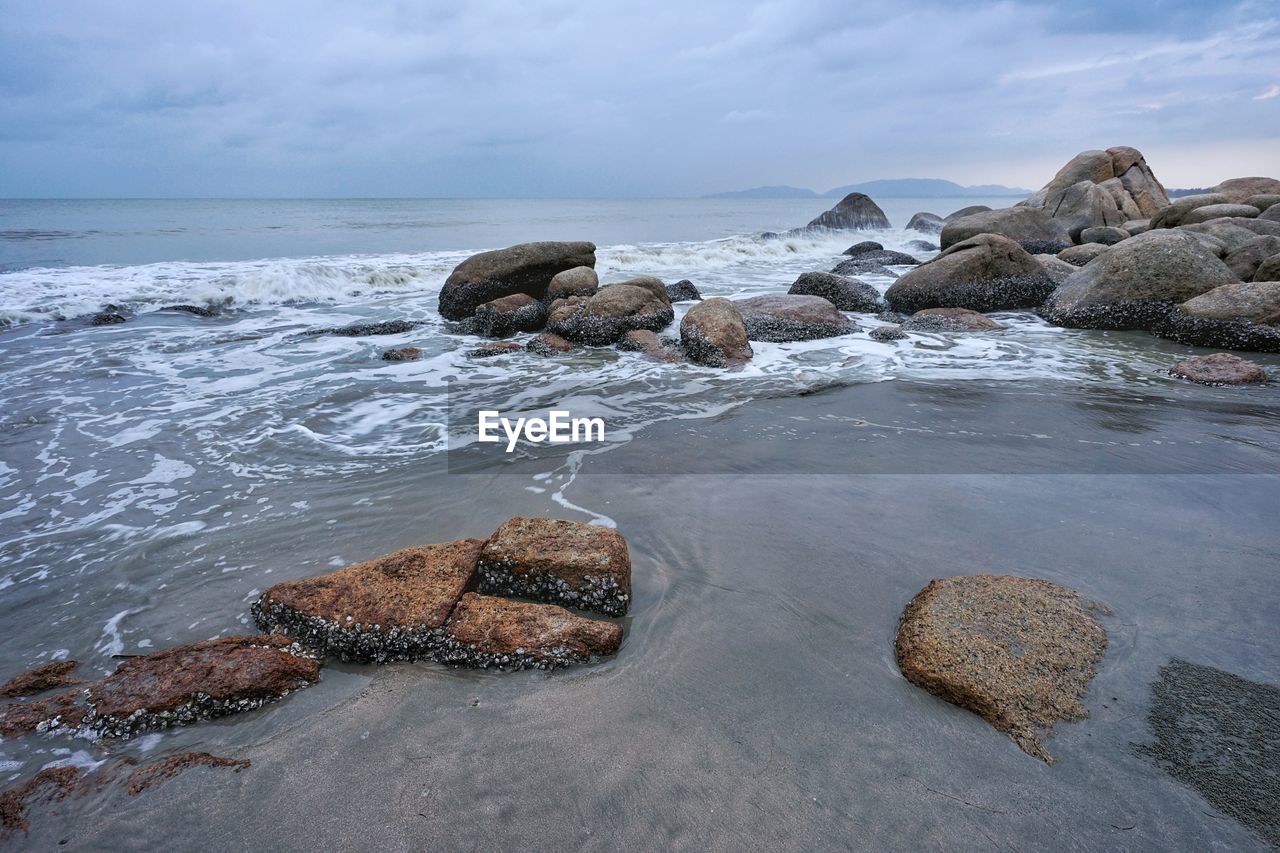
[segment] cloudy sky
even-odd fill
[[[849,0],[581,2],[494,2],[222,0],[218,2],[0,0],[0,196],[515,196],[688,195],[782,183],[819,189],[881,177],[943,177],[967,184],[993,182],[1039,187],[1077,150],[1123,144],[1138,146],[1167,186],[1203,186],[1240,174],[1280,175],[1280,0],[999,0]]]

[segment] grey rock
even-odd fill
[[[862,241],[851,246],[842,253],[843,255],[856,258],[865,255],[883,251],[885,247],[881,244],[875,241]]]
[[[1226,180],[1214,187],[1213,192],[1223,195],[1229,203],[1242,203],[1252,196],[1267,194],[1280,194],[1280,180],[1268,177],[1245,177]]]
[[[681,360],[680,354],[672,348],[654,332],[649,330],[633,330],[625,334],[617,343],[617,349],[625,351],[640,352],[652,360],[664,362],[677,362]]]
[[[544,299],[548,303],[556,299],[577,296],[588,297],[595,294],[599,287],[598,274],[591,266],[579,266],[555,274],[550,280]]]
[[[899,325],[884,325],[874,328],[869,334],[870,338],[878,342],[889,342],[908,338],[908,336]]]
[[[944,224],[944,218],[929,212],[918,212],[912,216],[906,227],[909,230],[914,230],[924,233],[939,234]]]
[[[1082,244],[1095,243],[1106,245],[1113,245],[1129,238],[1132,234],[1122,227],[1110,226],[1094,226],[1082,230],[1080,237]]]
[[[993,210],[989,206],[983,205],[970,205],[955,211],[943,218],[944,223],[948,223],[968,216]]]
[[[948,221],[941,230],[940,244],[944,250],[955,244],[980,234],[998,234],[1016,240],[1042,240],[1064,242],[1071,241],[1067,229],[1060,223],[1050,218],[1044,211],[1027,207],[1011,207],[981,212]]]
[[[481,304],[475,311],[473,325],[477,334],[487,337],[498,338],[507,337],[518,332],[537,331],[545,325],[548,315],[547,306],[541,301],[524,293],[517,293]]]
[[[927,308],[944,307],[968,308],[977,311],[991,311],[1039,306],[1054,288],[1053,282],[1034,258],[1011,239],[994,234],[982,234],[952,246],[930,261],[905,274],[888,289],[885,299],[893,310],[911,313]]]
[[[1228,203],[1228,197],[1222,194],[1210,193],[1182,197],[1174,200],[1150,218],[1149,223],[1151,229],[1176,227],[1181,224],[1184,217],[1197,208],[1210,205]]]
[[[834,207],[813,220],[806,227],[810,229],[853,230],[865,230],[886,229],[890,227],[888,219],[874,201],[864,194],[855,192],[846,196]]]
[[[1031,255],[1042,255],[1049,254],[1056,255],[1063,250],[1070,247],[1072,243],[1066,241],[1054,240],[1019,240],[1018,245]]]
[[[628,284],[615,284],[603,288],[591,297],[572,297],[552,303],[547,324],[548,330],[576,343],[597,346],[613,343],[629,331],[637,329],[660,330],[669,324],[674,318],[672,307],[665,297],[665,288],[661,299],[649,288]]]
[[[1057,255],[1059,259],[1080,268],[1108,250],[1109,246],[1099,243],[1087,243],[1061,250]]]
[[[570,341],[553,333],[544,332],[533,337],[526,345],[526,349],[530,352],[546,357],[573,351],[577,347]]]
[[[925,240],[917,240],[908,241],[904,246],[915,251],[931,252],[938,251],[940,247],[938,245]]]
[[[666,286],[666,290],[668,301],[672,303],[686,301],[701,301],[703,298],[695,285],[689,279],[683,279],[672,284]]]
[[[1078,267],[1063,260],[1054,255],[1036,255],[1034,258],[1051,280],[1055,286],[1060,285],[1068,278],[1077,271]]]
[[[1263,261],[1258,267],[1253,277],[1253,282],[1271,282],[1280,281],[1280,255],[1275,255]]]
[[[1150,230],[1151,224],[1151,219],[1137,219],[1135,220],[1129,220],[1123,223],[1120,227],[1131,236],[1133,236]]]
[[[733,301],[741,314],[749,340],[776,342],[801,341],[839,336],[857,331],[857,325],[843,314],[828,300],[818,296],[800,295],[767,295]]]
[[[977,312],[961,308],[932,308],[915,312],[902,326],[903,330],[934,332],[970,332],[1003,330],[1004,326]]]
[[[1260,265],[1269,258],[1280,253],[1280,237],[1268,236],[1260,236],[1233,251],[1224,258],[1225,263],[1230,267],[1240,280],[1247,282],[1256,280],[1256,273]]]
[[[884,306],[878,291],[867,283],[855,279],[824,272],[810,272],[800,275],[787,292],[791,295],[805,295],[821,297],[828,300],[839,310],[857,312],[876,312],[882,310]]]
[[[1188,212],[1181,220],[1180,225],[1187,225],[1201,223],[1216,219],[1229,217],[1256,218],[1262,212],[1249,205],[1241,204],[1214,204],[1198,207]]]

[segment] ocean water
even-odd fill
[[[869,340],[875,318],[854,314],[861,331],[832,340],[754,345],[755,359],[740,372],[658,363],[603,347],[547,360],[523,353],[477,361],[464,356],[481,339],[452,333],[435,311],[439,288],[453,267],[472,252],[535,239],[592,239],[602,282],[643,275],[692,280],[706,297],[783,293],[801,272],[831,269],[848,245],[866,238],[929,259],[906,243],[935,237],[901,229],[911,214],[1010,199],[893,199],[881,203],[895,227],[886,232],[761,238],[808,222],[829,200],[0,201],[0,632],[0,677],[55,658],[84,660],[86,677],[111,671],[115,656],[249,630],[248,605],[265,587],[421,542],[487,534],[511,514],[543,514],[618,525],[632,543],[638,602],[618,661],[546,682],[431,667],[327,667],[323,683],[281,705],[235,719],[111,746],[34,739],[0,743],[0,781],[20,778],[52,761],[181,748],[260,755],[284,773],[306,759],[296,735],[324,719],[379,732],[378,762],[421,748],[395,740],[439,723],[475,697],[500,709],[454,742],[473,750],[518,734],[524,695],[551,697],[562,683],[586,713],[626,699],[632,724],[690,713],[679,692],[711,678],[692,650],[730,671],[734,652],[701,635],[676,649],[652,626],[741,634],[740,619],[762,606],[800,621],[771,617],[747,643],[789,650],[764,665],[799,695],[821,694],[823,711],[796,708],[786,724],[823,732],[845,697],[825,669],[788,669],[801,646],[828,662],[853,653],[878,677],[894,675],[884,648],[849,650],[838,625],[869,600],[854,587],[832,599],[751,557],[787,540],[793,520],[825,556],[772,555],[832,583],[845,547],[859,559],[905,549],[918,558],[905,580],[886,562],[868,570],[888,633],[904,599],[933,575],[983,569],[995,535],[1007,552],[1034,561],[1037,539],[1091,501],[1090,516],[1114,497],[1106,472],[1145,474],[1107,518],[1111,538],[1159,528],[1162,561],[1212,545],[1216,529],[1233,541],[1216,552],[1264,611],[1275,604],[1261,580],[1278,558],[1226,479],[1158,485],[1165,473],[1250,477],[1247,495],[1274,498],[1276,464],[1280,433],[1274,388],[1210,390],[1172,380],[1163,370],[1191,350],[1144,334],[1055,329],[1028,311],[995,315],[1008,329],[989,335],[917,335],[891,346]],[[603,415],[609,440],[600,448],[500,455],[471,445],[446,453],[459,410],[539,411],[568,399],[576,415]],[[1224,630],[1243,600],[1223,592],[1201,613],[1160,610],[1158,638],[1178,628],[1188,657],[1212,635],[1216,664],[1265,680],[1265,654],[1275,646],[1258,614]],[[1076,585],[1102,584],[1111,604],[1144,608],[1151,579],[1137,574],[1111,586],[1099,574],[1112,545],[1054,533],[1054,554],[1064,560],[1080,546],[1082,565],[1041,569]],[[704,731],[715,760],[738,773],[779,750],[780,728],[760,726],[746,743],[714,725]],[[402,728],[343,715],[379,679],[392,679],[413,706]],[[671,810],[687,844],[712,817],[686,810],[689,767],[647,792]],[[1161,843],[1234,843],[1248,835],[1189,820],[1149,831]],[[403,334],[353,338],[311,333],[332,327],[394,318],[422,324]],[[881,511],[932,494],[916,525],[904,515],[845,530],[872,502]],[[1102,477],[1060,493],[1017,476],[1035,470]],[[975,493],[994,516],[986,531],[946,516]],[[618,790],[597,798],[574,787],[584,821],[616,810]],[[480,796],[494,822],[509,808],[527,817],[543,803]],[[862,472],[923,476],[812,485],[813,475]],[[717,686],[713,701],[731,705],[755,693],[747,677]],[[125,324],[92,327],[84,318],[112,303],[131,315]],[[471,764],[456,760],[450,802],[463,809]],[[1186,565],[1170,581],[1185,604],[1194,597],[1199,575]],[[201,833],[235,825],[237,809],[203,811]],[[128,822],[120,830],[157,841],[182,827]],[[419,362],[384,363],[381,351],[410,344],[425,351]],[[783,756],[766,762],[791,783],[816,784]],[[957,719],[928,699],[917,710],[946,730]],[[320,786],[313,812],[334,813],[337,790]],[[889,731],[896,710],[887,706],[859,724]],[[760,814],[754,801],[724,813],[740,826]],[[252,797],[310,796],[275,788],[263,776]],[[854,764],[834,772],[841,787],[865,784]],[[281,825],[276,841],[306,836],[306,820]],[[173,303],[210,306],[212,318],[162,309]],[[600,733],[584,750],[607,762],[608,739]],[[1142,675],[1161,662],[1161,646],[1143,650]],[[752,530],[730,530],[739,502]],[[572,725],[556,717],[556,739],[572,740]],[[784,786],[758,796],[782,809]],[[1180,540],[1184,514],[1202,536]],[[928,843],[934,814],[910,838]],[[969,474],[1002,475],[1000,484],[964,480]],[[807,495],[825,496],[821,512],[803,506]],[[534,750],[532,733],[509,754]],[[614,688],[646,683],[642,697]],[[893,276],[865,277],[883,291]],[[841,807],[865,816],[866,800]],[[513,843],[491,826],[491,843]]]

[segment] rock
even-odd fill
[[[589,242],[565,242],[548,241],[522,244],[471,256],[456,267],[443,285],[439,298],[439,311],[448,320],[460,320],[471,316],[480,304],[521,292],[540,300],[545,296],[552,278],[558,273],[582,266],[594,268],[595,264],[595,245]]]
[[[39,701],[11,703],[0,706],[0,738],[6,739],[26,734],[49,732],[64,728],[74,730],[80,726],[86,714],[86,710],[79,702],[81,691],[76,688]]]
[[[930,252],[939,250],[939,246],[928,241],[922,240],[910,240],[905,245],[906,247],[916,251]]]
[[[1260,213],[1266,211],[1273,206],[1280,204],[1280,193],[1265,193],[1261,194],[1256,194],[1248,197],[1242,203],[1256,208]]]
[[[915,312],[901,327],[908,331],[947,332],[971,332],[1004,330],[1004,326],[977,312],[961,308],[944,308],[925,309]]]
[[[484,303],[476,307],[474,315],[476,333],[487,337],[500,338],[509,336],[518,332],[528,332],[540,330],[547,322],[548,310],[544,303],[524,293],[517,293]]]
[[[753,352],[749,343],[743,318],[738,308],[730,300],[718,297],[705,300],[689,310],[681,321],[680,328],[681,340],[686,354],[692,362],[714,367],[734,367],[744,363],[752,358]]]
[[[931,233],[935,234],[940,233],[945,222],[943,218],[935,214],[927,212],[918,212],[912,216],[906,227],[909,230],[913,230],[925,233]]]
[[[1129,217],[1116,206],[1113,196],[1096,183],[1084,181],[1067,188],[1059,194],[1047,199],[1044,210],[1052,213],[1053,221],[1065,227],[1071,239],[1079,242],[1083,229],[1094,226],[1118,226]]]
[[[1280,204],[1276,204],[1271,206],[1261,213],[1259,217],[1256,217],[1261,221],[1267,221],[1280,222]]]
[[[1065,249],[1070,248],[1073,244],[1067,241],[1053,240],[1019,240],[1018,245],[1031,255],[1056,255]]]
[[[647,287],[623,283],[607,286],[589,298],[573,297],[552,303],[547,329],[575,343],[597,346],[613,343],[628,331],[639,329],[657,331],[670,324],[674,317],[673,308],[666,300],[664,287],[662,299]]]
[[[544,332],[531,339],[526,345],[527,351],[546,357],[561,353],[572,352],[577,347],[571,342],[556,334]]]
[[[616,530],[575,521],[530,517],[515,517],[503,523],[483,546],[478,561],[479,591],[486,594],[513,595],[540,601],[562,604],[615,616],[626,615],[631,600],[631,565],[626,542]]]
[[[1274,255],[1280,254],[1280,237],[1263,236],[1258,237],[1233,251],[1224,258],[1225,263],[1236,275],[1239,279],[1246,282],[1254,280],[1258,267],[1266,260]]]
[[[415,361],[421,358],[422,352],[421,348],[413,347],[402,347],[385,350],[382,354],[381,358],[386,361],[392,362]]]
[[[101,326],[112,325],[126,322],[128,318],[122,310],[118,309],[114,306],[108,306],[107,309],[96,313],[90,316],[89,323],[92,326]]]
[[[847,318],[828,300],[819,296],[797,295],[765,295],[734,301],[743,319],[748,339],[754,341],[783,342],[808,340],[833,337],[857,331],[857,325]]]
[[[1071,238],[1063,224],[1051,218],[1044,211],[1027,207],[1012,207],[978,213],[948,221],[941,230],[940,242],[944,251],[951,246],[981,234],[997,234],[1015,240],[1042,240],[1069,243]]]
[[[1167,193],[1151,171],[1139,150],[1125,146],[1081,152],[1064,166],[1046,186],[1018,205],[1039,210],[1066,226],[1073,239],[1078,240],[1082,229],[1094,226],[1118,226],[1127,220],[1148,218],[1169,204]]]
[[[1120,227],[1132,237],[1150,230],[1151,224],[1151,219],[1136,219],[1124,222]]]
[[[399,334],[410,331],[422,325],[422,322],[401,319],[372,323],[361,323],[340,327],[308,331],[306,334],[311,335],[329,334],[337,336],[350,337],[375,336]]]
[[[1253,279],[1254,282],[1271,282],[1280,281],[1280,255],[1275,255],[1263,261],[1258,267],[1254,274]]]
[[[1267,194],[1280,194],[1280,180],[1267,177],[1246,177],[1230,179],[1222,182],[1212,189],[1212,192],[1225,196],[1228,202],[1241,203],[1253,196]]]
[[[267,589],[250,608],[255,622],[263,632],[288,635],[317,656],[333,655],[345,661],[378,662],[426,659],[443,639],[443,624],[472,581],[484,539],[469,539],[411,547],[321,575],[283,582]]]
[[[687,279],[682,280],[666,286],[666,292],[668,301],[672,303],[686,301],[701,301],[702,297],[696,286],[692,282]]]
[[[543,299],[548,303],[557,299],[572,296],[579,296],[588,297],[595,294],[599,287],[598,273],[590,266],[579,266],[556,273],[551,279]]]
[[[901,312],[886,310],[876,315],[875,319],[884,323],[897,325],[908,319],[908,315]]]
[[[319,662],[303,655],[288,637],[277,636],[227,637],[181,646],[124,661],[113,674],[89,686],[85,694],[89,712],[83,723],[100,736],[130,737],[144,731],[191,723],[198,720],[254,709],[319,680]]]
[[[1150,229],[1175,227],[1181,224],[1184,217],[1192,211],[1199,207],[1228,203],[1228,197],[1222,194],[1210,193],[1182,197],[1174,200],[1149,219]]]
[[[666,286],[659,278],[651,276],[643,276],[620,282],[607,284],[602,289],[619,285],[624,285],[642,288],[648,291],[658,299],[667,303],[671,302],[667,292]]]
[[[200,306],[188,304],[176,304],[163,307],[159,310],[187,313],[205,318],[217,316],[217,311],[207,306]]]
[[[1252,206],[1241,204],[1212,204],[1196,208],[1188,212],[1182,219],[1180,225],[1187,225],[1206,222],[1214,219],[1230,217],[1255,218],[1261,212]]]
[[[127,789],[130,796],[136,796],[144,791],[179,775],[186,770],[195,767],[230,768],[237,773],[252,766],[251,761],[246,759],[240,760],[216,756],[206,752],[184,752],[168,756],[135,769],[127,776]]]
[[[525,347],[515,342],[497,341],[470,350],[465,354],[470,358],[489,358],[524,351]]]
[[[1035,255],[1034,258],[1056,287],[1062,284],[1079,268],[1053,255]]]
[[[896,278],[898,274],[888,268],[880,262],[863,258],[855,258],[839,262],[831,271],[834,274],[847,277],[852,277],[863,274],[878,275]]]
[[[870,339],[880,342],[889,342],[907,338],[908,336],[899,325],[882,325],[870,331]]]
[[[1096,243],[1108,246],[1118,243],[1133,235],[1122,227],[1108,226],[1092,226],[1082,231],[1080,237],[1082,244]]]
[[[975,214],[993,210],[989,206],[981,205],[972,205],[960,209],[943,218],[943,222],[946,223]]]
[[[1056,256],[1063,261],[1077,267],[1081,267],[1107,251],[1109,246],[1099,243],[1086,243],[1070,247],[1059,252]]]
[[[0,792],[0,841],[10,840],[19,832],[29,831],[29,824],[26,818],[30,805],[40,802],[58,802],[73,796],[79,796],[90,791],[85,778],[87,771],[82,767],[64,765],[44,768],[22,783]]]
[[[1225,241],[1214,235],[1202,232],[1179,228],[1177,232],[1195,239],[1211,253],[1220,258],[1224,258],[1228,253],[1228,246]],[[1238,241],[1236,245],[1242,246],[1254,239],[1255,235],[1240,229],[1231,229],[1238,231]]]
[[[886,301],[893,310],[912,313],[924,308],[943,307],[960,307],[982,312],[1039,306],[1054,288],[1054,284],[1034,258],[1009,238],[991,234],[983,234],[952,246],[930,261],[903,275],[885,292]]]
[[[1106,633],[1089,610],[1097,607],[1072,590],[1044,580],[982,574],[933,580],[906,607],[898,627],[895,648],[898,665],[904,677],[921,688],[984,718],[995,728],[1008,734],[1025,753],[1051,764],[1054,760],[1042,744],[1056,723],[1085,719],[1089,714],[1081,701],[1107,646]]]
[[[1111,248],[1076,272],[1047,299],[1042,313],[1052,322],[1069,327],[1116,329],[1149,329],[1169,312],[1172,306],[1219,286],[1237,281],[1229,268],[1193,238],[1168,230],[1157,230],[1133,237]]]
[[[559,606],[516,601],[468,592],[457,607],[447,626],[448,644],[439,656],[443,662],[478,667],[492,666],[517,670],[527,668],[549,669],[616,653],[622,638],[622,628],[618,624],[578,616]]]
[[[1280,352],[1280,282],[1239,282],[1222,285],[1183,303],[1152,329],[1160,336],[1190,345],[1253,351]]]
[[[79,665],[79,661],[71,660],[53,662],[32,668],[12,678],[0,686],[0,698],[11,698],[29,696],[57,688],[81,683],[71,675]]]
[[[1231,218],[1217,218],[1204,223],[1196,223],[1180,226],[1177,231],[1184,234],[1197,234],[1210,236],[1222,242],[1224,246],[1223,257],[1252,242],[1259,236],[1280,236],[1280,223],[1272,223],[1253,219]],[[1273,226],[1274,233],[1269,233],[1268,228],[1252,228],[1247,225]]]
[[[643,353],[646,357],[656,361],[674,363],[682,360],[680,354],[666,344],[666,342],[655,333],[648,330],[635,330],[627,333],[618,341],[617,346],[618,350],[639,352]]]
[[[847,195],[835,206],[810,222],[805,228],[812,229],[849,230],[863,230],[886,229],[890,227],[888,219],[874,201],[864,194],[855,192]]]
[[[822,297],[830,302],[840,311],[867,312],[877,312],[884,308],[879,292],[869,284],[855,279],[824,272],[808,272],[799,276],[787,293],[791,295],[805,295]]]
[[[884,251],[885,246],[875,241],[862,241],[851,246],[842,253],[843,255],[856,258],[865,255]]]
[[[1216,353],[1208,355],[1195,356],[1176,363],[1169,371],[1171,376],[1209,385],[1237,385],[1266,383],[1267,379],[1265,371],[1258,365],[1229,353]]]

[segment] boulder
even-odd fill
[[[1263,195],[1280,194],[1280,180],[1267,177],[1246,177],[1230,179],[1222,182],[1212,189],[1213,192],[1225,196],[1228,202],[1242,203],[1252,196]]]
[[[1280,204],[1280,193],[1265,193],[1261,194],[1256,194],[1248,197],[1242,203],[1256,208],[1260,213],[1266,211],[1273,206]]]
[[[460,320],[471,316],[479,305],[501,297],[522,292],[537,299],[543,299],[552,279],[557,273],[582,266],[595,267],[595,245],[589,242],[544,241],[518,245],[471,256],[456,267],[445,282],[439,297],[439,311],[448,320]]]
[[[423,321],[397,320],[352,324],[347,326],[309,331],[308,335],[328,334],[345,337],[357,337],[401,334],[412,330],[424,324]]]
[[[961,308],[931,308],[917,311],[901,325],[903,329],[909,331],[934,332],[975,332],[1004,330],[1004,326],[977,312]]]
[[[469,539],[410,547],[322,575],[284,582],[268,588],[251,607],[253,618],[262,631],[290,636],[317,656],[333,655],[345,661],[380,662],[428,658],[443,638],[443,624],[472,581],[484,539]]]
[[[1246,282],[1254,280],[1258,267],[1266,260],[1272,256],[1280,254],[1280,237],[1266,236],[1260,236],[1231,252],[1224,258],[1224,262],[1229,266],[1239,279]]]
[[[81,682],[72,675],[79,665],[77,660],[63,660],[49,663],[29,669],[10,679],[0,686],[0,698],[10,698],[30,696],[57,688],[71,686]]]
[[[1077,267],[1081,267],[1108,250],[1109,246],[1099,243],[1086,243],[1070,247],[1061,251],[1057,255],[1058,259]]]
[[[1261,213],[1258,219],[1262,221],[1267,221],[1280,222],[1280,204],[1276,204],[1269,207]]]
[[[901,326],[897,325],[881,325],[870,331],[869,337],[873,340],[879,342],[890,342],[907,338],[908,336]]]
[[[1175,305],[1214,288],[1237,280],[1230,269],[1196,240],[1184,234],[1162,229],[1133,237],[1111,248],[1080,269],[1050,295],[1042,312],[1051,322],[1068,327],[1115,329],[1149,329]]]
[[[898,665],[905,679],[940,698],[973,712],[1010,737],[1025,753],[1051,764],[1053,759],[1042,743],[1056,723],[1080,720],[1089,716],[1082,700],[1108,645],[1105,631],[1091,612],[1097,607],[1074,591],[1044,580],[982,574],[932,580],[905,608],[898,627],[895,648]]]
[[[835,206],[810,222],[806,227],[810,229],[851,230],[873,230],[890,228],[890,223],[882,210],[865,194],[855,192],[847,195]]]
[[[571,342],[556,334],[544,332],[531,339],[526,345],[526,350],[541,356],[548,357],[555,354],[571,352],[577,347]]]
[[[916,251],[931,252],[938,251],[940,247],[938,245],[925,240],[918,239],[909,241],[905,244],[906,248]]]
[[[1187,229],[1178,228],[1178,232],[1194,239],[1216,257],[1223,258],[1229,253],[1227,243],[1218,237],[1208,233]],[[1242,229],[1230,229],[1235,232],[1233,236],[1237,246],[1242,246],[1254,239],[1255,235]]]
[[[1261,212],[1248,204],[1214,204],[1198,207],[1185,214],[1182,218],[1180,224],[1185,225],[1207,222],[1214,219],[1231,217],[1254,218]]]
[[[576,343],[597,346],[613,343],[628,331],[636,329],[661,330],[674,319],[674,311],[664,295],[660,298],[648,287],[622,283],[605,287],[591,297],[573,297],[553,303],[547,325],[548,330]]]
[[[617,343],[617,349],[624,351],[639,352],[651,360],[662,362],[674,363],[682,360],[680,354],[654,332],[647,330],[635,330],[626,333]]]
[[[1209,355],[1195,356],[1176,363],[1169,371],[1171,376],[1209,385],[1231,385],[1259,384],[1267,382],[1267,376],[1264,370],[1256,364],[1229,353],[1215,353]]]
[[[743,319],[748,339],[754,341],[783,342],[808,340],[833,337],[858,331],[857,325],[843,314],[828,300],[819,296],[799,295],[765,295],[734,301]]]
[[[681,340],[686,354],[692,362],[714,367],[735,367],[751,359],[753,354],[741,313],[731,300],[717,297],[703,301],[691,308],[681,321],[680,330]]]
[[[422,349],[415,347],[401,347],[385,350],[380,357],[385,361],[394,362],[415,361],[420,359],[422,354]]]
[[[885,247],[881,243],[874,241],[862,241],[851,246],[841,254],[851,257],[859,257],[865,255],[884,251]]]
[[[898,274],[888,268],[881,262],[864,258],[852,258],[840,262],[830,271],[834,274],[849,277],[860,275],[879,275],[896,278]]]
[[[1280,255],[1274,255],[1262,262],[1254,273],[1253,282],[1273,282],[1280,281]]]
[[[1053,218],[1063,220],[1075,239],[1084,227],[1122,224],[1125,220],[1150,217],[1169,203],[1167,193],[1151,171],[1139,150],[1126,146],[1120,146],[1102,150],[1088,150],[1077,155],[1063,167],[1047,185],[1019,205],[1041,210]]]
[[[517,670],[528,668],[550,669],[616,653],[622,640],[622,626],[613,623],[582,617],[559,606],[518,601],[468,592],[458,604],[446,628],[448,640],[438,657],[443,662],[474,667],[494,667]]]
[[[1055,255],[1034,255],[1036,261],[1055,286],[1061,285],[1073,274],[1077,271],[1078,267],[1059,258]]]
[[[1084,181],[1069,187],[1046,201],[1044,211],[1051,214],[1054,221],[1065,228],[1071,239],[1078,242],[1083,229],[1096,226],[1118,226],[1129,218],[1116,204],[1111,194],[1104,188],[1094,183]]]
[[[195,721],[255,709],[318,681],[320,665],[287,637],[273,635],[230,637],[195,643],[125,660],[111,675],[89,686],[84,696],[89,710],[82,723],[100,736],[129,737],[145,731],[187,724]]]
[[[1231,218],[1217,218],[1204,223],[1196,223],[1180,226],[1177,230],[1184,233],[1204,234],[1220,240],[1224,245],[1224,256],[1252,242],[1259,236],[1280,236],[1280,222],[1271,222],[1254,219],[1233,217]]]
[[[1133,235],[1122,227],[1108,226],[1092,226],[1081,231],[1080,239],[1082,244],[1095,243],[1109,246],[1120,242]]]
[[[557,299],[578,296],[588,297],[595,294],[599,287],[598,273],[590,266],[579,266],[556,273],[550,280],[543,299],[548,303]]]
[[[1150,218],[1149,225],[1150,229],[1176,227],[1182,223],[1183,218],[1192,211],[1200,207],[1228,203],[1228,197],[1222,194],[1208,193],[1181,197],[1173,201]]]
[[[1009,238],[992,234],[983,234],[949,247],[935,258],[903,275],[885,293],[886,300],[892,310],[913,313],[923,308],[960,307],[982,312],[1039,306],[1055,286],[1035,259]]]
[[[917,265],[921,262],[913,256],[905,253],[885,249],[875,250],[867,249],[862,251],[855,257],[839,262],[832,272],[842,275],[854,274],[861,272],[893,275],[892,271],[888,270],[886,266],[893,265],[898,266]]]
[[[518,596],[544,602],[558,603],[615,616],[626,615],[631,599],[631,565],[627,543],[615,529],[574,521],[534,517],[514,517],[503,523],[482,547],[477,565],[480,593]]]
[[[983,205],[972,205],[960,209],[944,217],[943,222],[947,223],[975,214],[993,210],[989,206]]]
[[[1120,226],[1122,230],[1133,236],[1145,232],[1151,228],[1151,219],[1137,219],[1135,220],[1129,220],[1125,222]]]
[[[541,301],[523,293],[517,293],[481,304],[475,309],[474,322],[476,333],[486,337],[499,338],[506,337],[519,332],[537,331],[545,325],[548,315],[547,306]]]
[[[1045,255],[1049,254],[1056,255],[1063,250],[1071,247],[1073,245],[1070,241],[1052,240],[1019,240],[1018,245],[1031,255]]]
[[[651,276],[642,276],[620,282],[606,284],[601,289],[622,285],[637,287],[647,290],[656,298],[669,304],[671,303],[666,286],[659,278]]]
[[[935,214],[928,212],[918,212],[912,216],[906,227],[909,230],[913,230],[925,233],[937,234],[941,232],[945,222],[943,218]]]
[[[1041,210],[1028,207],[1011,207],[978,213],[948,221],[941,230],[940,244],[944,250],[953,245],[981,234],[998,234],[1014,240],[1042,240],[1069,243],[1070,237],[1067,228]]]
[[[1154,328],[1157,335],[1190,345],[1251,351],[1280,352],[1280,282],[1238,282],[1220,286],[1181,304]]]
[[[497,341],[470,350],[465,354],[470,358],[487,358],[511,354],[525,351],[525,347],[515,342]]]
[[[683,279],[672,284],[666,286],[666,292],[669,302],[698,301],[702,301],[702,297],[697,287],[689,279]]]
[[[826,299],[841,311],[864,312],[877,312],[884,309],[879,292],[869,284],[855,279],[824,272],[809,272],[799,276],[787,293],[791,295],[801,295],[816,296]]]

